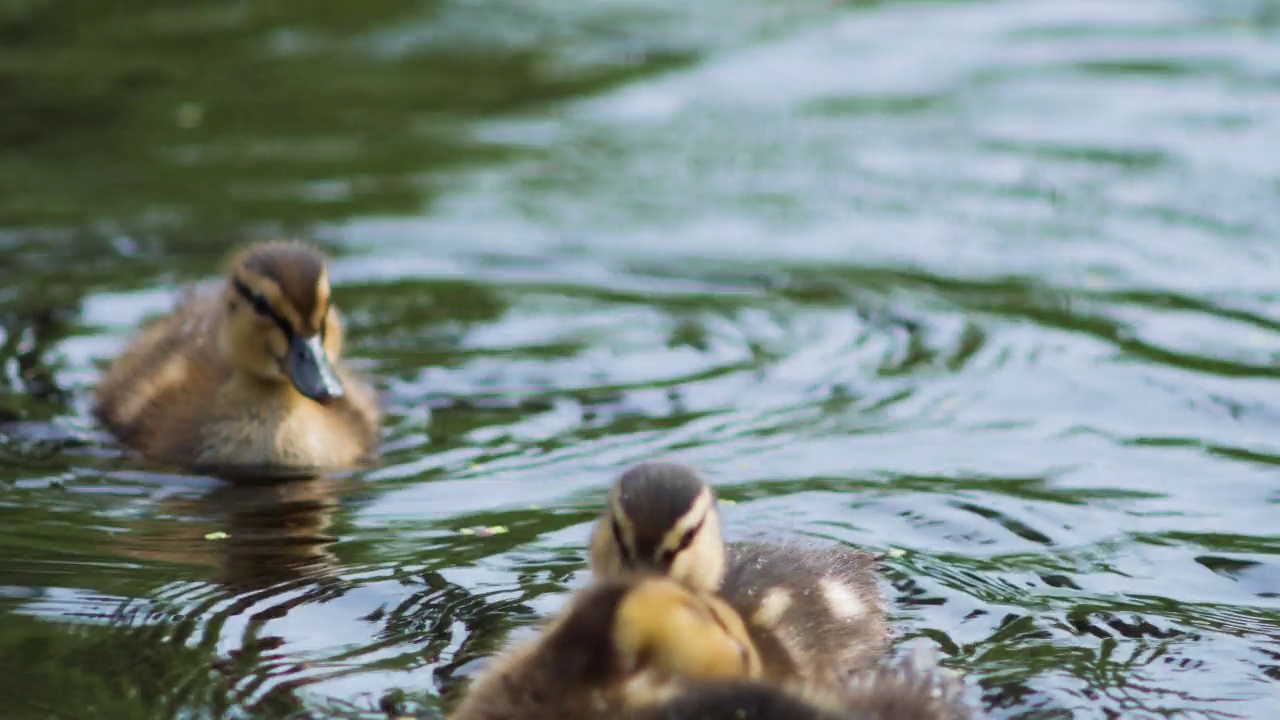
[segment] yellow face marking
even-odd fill
[[[660,547],[656,549],[653,560],[661,565],[670,564],[678,554],[688,549],[696,539],[703,528],[714,503],[714,499],[709,489],[704,489],[695,500],[690,509],[682,515],[664,536]],[[664,555],[669,555],[668,561],[663,563]]]
[[[316,304],[308,327],[318,332],[323,328],[329,308],[331,290],[326,266],[321,272],[317,280],[315,291],[316,299]]]
[[[624,665],[630,672],[652,670],[669,675],[699,678],[752,677],[761,672],[759,657],[740,618],[731,608],[713,597],[699,595],[675,581],[655,578],[639,584],[627,594],[618,608],[613,633],[615,643]]]
[[[740,675],[751,677],[759,676],[763,671],[763,665],[742,618],[730,605],[717,597],[710,595],[705,595],[700,598],[705,601],[709,610],[721,628],[738,646],[740,662]]]
[[[606,520],[611,523],[616,530],[611,529],[610,532],[614,534],[614,541],[621,547],[617,548],[625,564],[627,559],[634,561],[636,556],[635,528],[630,518],[623,509],[619,492],[615,491],[611,494],[610,503],[610,511]]]
[[[625,512],[619,490],[615,488],[609,498],[607,511],[598,522],[592,533],[589,561],[593,574],[599,577],[612,577],[634,571],[662,573],[703,591],[714,591],[723,579],[725,568],[725,552],[713,491],[709,488],[703,489],[686,512],[667,528],[646,528],[638,526],[633,518]],[[640,538],[656,536],[660,531],[662,539],[653,547],[638,548]]]

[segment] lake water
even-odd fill
[[[585,577],[585,537],[612,478],[630,463],[663,457],[697,465],[721,491],[729,536],[806,536],[893,552],[886,584],[903,645],[928,644],[971,679],[994,718],[1265,718],[1280,704],[1280,5],[1272,0],[1006,0],[1002,2],[627,2],[380,0],[364,3],[9,0],[0,4],[0,568],[0,691],[9,718],[428,717],[493,650],[555,608]],[[278,235],[311,236],[332,252],[336,299],[349,319],[351,361],[376,379],[389,407],[384,467],[348,477],[254,488],[149,471],[96,429],[88,408],[95,378],[143,320],[167,307],[181,283],[217,273],[233,246]]]

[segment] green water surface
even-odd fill
[[[431,717],[489,653],[558,606],[585,578],[585,538],[611,479],[628,464],[661,457],[696,464],[720,489],[729,536],[808,536],[894,553],[885,585],[903,646],[924,643],[966,674],[994,718],[1272,718],[1280,707],[1280,8],[1273,0],[736,1],[591,3],[550,0],[270,0],[0,0],[0,718]],[[99,431],[88,410],[95,378],[143,320],[167,308],[180,284],[217,273],[232,247],[281,234],[311,237],[329,250],[352,363],[376,378],[388,405],[384,466],[348,477],[249,487],[149,470]]]

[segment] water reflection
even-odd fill
[[[118,536],[124,552],[139,558],[183,565],[203,565],[214,569],[217,581],[233,591],[255,590],[299,579],[315,581],[332,575],[337,560],[328,548],[337,538],[329,532],[345,481],[326,477],[279,480],[266,479],[255,482],[221,483],[205,495],[194,497],[182,495],[163,498],[148,517],[130,523],[130,532]]]
[[[57,378],[61,363],[50,357],[54,347],[67,333],[76,313],[76,304],[62,306],[46,298],[28,299],[0,299],[0,424],[22,420],[48,420],[69,408],[70,394],[61,387]]]
[[[536,585],[519,594],[479,592],[449,579],[441,571],[371,567],[358,572],[334,551],[344,500],[365,490],[362,480],[334,477],[249,482],[241,476],[236,483],[219,481],[214,486],[158,498],[146,517],[128,522],[128,531],[115,536],[115,553],[169,568],[208,568],[207,581],[189,582],[189,569],[158,585],[145,601],[85,597],[73,615],[112,627],[109,635],[129,645],[150,646],[146,653],[168,653],[171,645],[193,645],[208,657],[183,661],[213,670],[204,681],[184,685],[164,700],[193,711],[207,704],[276,716],[301,710],[299,691],[317,683],[340,684],[345,677],[367,678],[373,667],[383,667],[395,683],[359,702],[331,698],[333,716],[392,708],[398,713],[431,713],[458,690],[477,664],[504,643],[513,627],[536,617],[525,601],[539,590]],[[365,628],[368,640],[332,654],[316,652],[315,628],[326,619],[325,605],[344,608],[351,614],[339,622]],[[59,641],[76,646],[100,641],[98,635],[68,628]],[[29,603],[27,611],[42,614],[54,608],[50,602]],[[148,483],[165,485],[163,477],[153,477]]]

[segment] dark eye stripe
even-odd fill
[[[701,530],[706,520],[705,515],[698,523],[683,534],[680,542],[674,550],[675,555],[683,551],[689,547],[697,535]]]
[[[677,555],[690,547],[692,543],[704,525],[706,520],[705,514],[696,524],[684,533],[676,547],[663,550],[658,557],[658,561],[664,568],[669,568]]]
[[[612,532],[624,565],[629,567],[633,565],[633,559],[629,549],[623,540],[621,529],[616,519],[611,520]]]
[[[288,337],[292,338],[293,330],[289,323],[277,313],[262,296],[252,291],[247,285],[237,278],[233,282],[237,291],[253,308],[259,314],[275,322]]]

